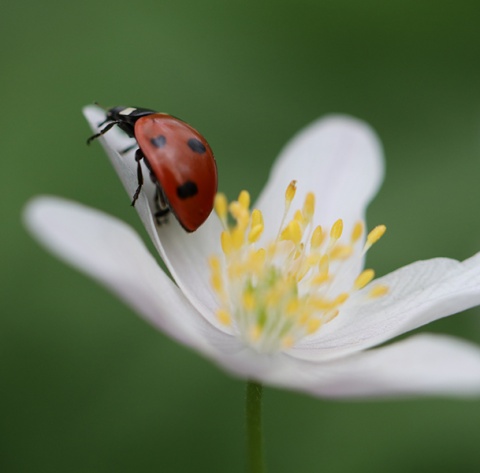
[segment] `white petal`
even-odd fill
[[[271,238],[276,235],[282,216],[285,190],[292,180],[297,180],[297,193],[291,209],[301,208],[306,194],[311,191],[316,194],[316,208],[314,221],[328,228],[339,218],[344,219],[345,229],[348,233],[356,221],[363,220],[366,207],[377,191],[383,178],[384,170],[381,145],[373,130],[363,122],[347,116],[329,116],[314,122],[295,136],[282,151],[271,172],[269,180],[255,206],[264,212],[265,228],[265,237]]]
[[[205,354],[211,355],[212,350],[206,340],[209,332],[217,332],[192,306],[173,283],[163,272],[144,246],[135,232],[121,221],[100,212],[66,200],[50,197],[41,197],[33,200],[27,205],[24,216],[27,227],[50,251],[106,286],[158,328],[182,343],[193,347]]]
[[[284,373],[285,380],[276,380],[282,386],[309,392],[314,395],[336,398],[397,397],[423,395],[480,396],[480,347],[452,337],[423,334],[414,336],[396,343],[330,362],[320,363],[301,362],[295,367],[290,367],[290,373]]]
[[[292,352],[293,356],[316,361],[336,358],[380,344],[392,338],[435,320],[467,309],[480,304],[480,253],[462,263],[445,257],[413,263],[375,281],[389,287],[389,293],[385,296],[375,299],[367,298],[369,286],[351,298],[337,318],[323,327],[315,338],[305,342]]]
[[[168,223],[158,226],[153,217],[155,207],[153,202],[155,190],[153,185],[148,178],[149,172],[144,166],[143,171],[145,182],[135,207],[153,242],[176,282],[184,294],[212,325],[216,325],[219,329],[224,330],[214,315],[218,304],[209,282],[210,278],[208,264],[208,256],[220,253],[220,238],[221,226],[217,217],[212,213],[207,221],[194,233],[186,233],[171,214]],[[134,157],[134,150],[122,155],[121,151],[136,141],[129,138],[115,126],[103,136],[100,140],[131,199],[137,187],[136,163]],[[99,132],[98,124],[104,120],[105,112],[97,106],[89,106],[84,108],[84,114],[94,132]]]

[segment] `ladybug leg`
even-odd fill
[[[133,149],[139,144],[135,143],[119,151],[122,155],[127,153]]]
[[[137,163],[137,176],[138,186],[133,196],[132,203],[130,205],[135,206],[136,201],[138,198],[144,182],[143,177],[143,175],[140,161],[145,157],[140,149],[137,149],[135,153],[135,160]]]
[[[107,125],[98,133],[94,135],[93,135],[87,139],[87,145],[88,145],[94,140],[105,134],[107,132],[115,125],[121,123],[120,121],[113,121]]]
[[[156,211],[154,215],[156,219],[158,225],[160,225],[167,222],[167,217],[170,211],[170,209],[167,203],[161,188],[157,186],[156,190],[155,199]]]

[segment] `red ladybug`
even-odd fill
[[[197,131],[186,123],[165,113],[159,113],[152,110],[140,108],[118,106],[108,110],[105,121],[98,126],[106,125],[101,131],[88,139],[87,144],[106,133],[116,125],[137,141],[138,147],[135,154],[135,159],[138,164],[137,168],[138,186],[133,196],[132,205],[136,202],[143,185],[143,177],[140,162],[142,158],[150,172],[152,180],[156,184],[157,219],[166,216],[170,210],[187,232],[194,232],[207,218],[212,210],[217,189],[217,170],[213,152],[204,137]]]

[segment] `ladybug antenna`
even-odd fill
[[[95,101],[94,100],[93,104],[100,107],[101,108],[105,111],[107,111],[107,108],[101,105],[99,102]]]

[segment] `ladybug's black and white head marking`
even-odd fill
[[[156,113],[155,111],[148,109],[132,107],[117,106],[112,108],[107,111],[106,118],[105,122],[102,124],[112,123],[116,123],[129,137],[134,137],[134,126],[137,120],[142,117],[150,115]]]

